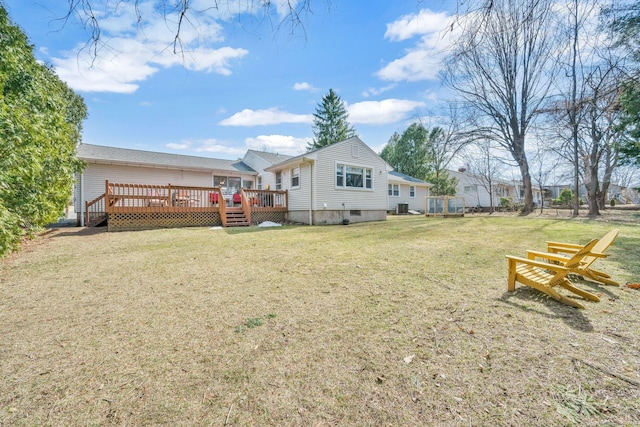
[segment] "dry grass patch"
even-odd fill
[[[84,235],[73,228],[51,233],[0,264],[0,425],[541,425],[634,425],[640,423],[640,362],[638,316],[640,291],[581,282],[580,286],[602,295],[601,303],[587,302],[583,312],[558,303],[529,288],[518,286],[516,293],[506,294],[506,254],[524,254],[525,249],[543,249],[547,239],[583,242],[606,233],[612,224],[593,221],[475,216],[461,219],[393,218],[386,222],[340,226],[234,230],[178,229]],[[637,225],[616,224],[621,231],[610,258],[598,265],[623,282],[640,279],[640,232]]]

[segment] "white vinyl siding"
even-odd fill
[[[386,163],[374,152],[357,138],[349,140],[326,147],[316,152],[314,183],[314,202],[313,209],[324,209],[324,203],[328,210],[387,210],[387,180]],[[339,164],[367,168],[371,170],[371,189],[360,188],[356,189],[338,185],[338,168]],[[354,158],[353,153],[357,153],[358,157]],[[346,168],[344,179],[346,185]],[[357,151],[352,147],[358,146]],[[365,174],[365,187],[367,178]]]
[[[388,211],[395,211],[398,204],[408,204],[410,210],[423,211],[425,210],[425,199],[429,194],[428,186],[423,184],[414,184],[410,185],[406,182],[397,181],[388,183],[389,189],[398,187],[397,196],[394,197],[389,193],[388,202]],[[413,187],[415,192],[413,197],[411,195],[411,187]]]

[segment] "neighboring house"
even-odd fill
[[[392,168],[359,138],[355,137],[296,157],[250,150],[240,160],[225,160],[83,144],[78,145],[77,156],[87,164],[82,173],[78,174],[74,191],[75,208],[81,225],[85,218],[85,204],[107,195],[106,182],[144,188],[140,195],[127,196],[129,205],[137,199],[145,199],[144,213],[160,212],[168,218],[177,211],[206,211],[201,215],[216,218],[218,208],[210,208],[209,197],[213,197],[206,188],[218,188],[227,202],[231,199],[226,197],[243,189],[250,191],[259,211],[257,192],[286,192],[285,205],[270,198],[272,210],[285,210],[289,221],[308,224],[332,224],[386,219],[386,213],[389,206],[387,181]],[[176,195],[172,188],[194,187],[197,195],[190,208],[178,207],[169,199]],[[429,185],[413,178],[396,176],[391,179],[407,184],[406,192],[411,202],[410,187],[415,184],[415,202],[424,198]],[[151,195],[156,190],[149,186],[169,186],[161,189],[164,202]],[[113,201],[120,199],[117,207],[122,207],[123,197],[114,197]],[[245,200],[243,205],[246,210],[250,203]],[[150,206],[160,201],[161,206]]]
[[[425,199],[429,194],[429,189],[433,185],[422,180],[394,171],[390,171],[388,175],[388,183],[387,187],[388,201],[388,210],[398,213],[407,213],[402,209],[406,207],[410,210],[425,212]]]
[[[516,185],[512,182],[501,179],[494,178],[492,181],[492,197],[490,196],[487,181],[480,176],[469,172],[465,168],[461,168],[457,171],[447,170],[448,176],[457,178],[456,196],[460,196],[464,197],[466,208],[480,207],[487,208],[491,206],[499,207],[501,197],[509,197],[515,202],[519,200],[516,189]],[[493,204],[491,203],[493,198]]]
[[[498,178],[491,179],[492,197],[490,197],[489,191],[489,187],[487,179],[480,175],[471,173],[463,167],[456,171],[450,170],[447,171],[450,177],[455,177],[458,181],[456,189],[456,196],[464,197],[466,208],[472,208],[476,207],[489,208],[492,204],[495,208],[500,206],[500,198],[505,197],[510,199],[515,203],[519,203],[523,201],[524,197],[524,190],[521,181],[515,181]],[[542,200],[540,189],[534,184],[532,190],[534,203],[539,206]]]
[[[348,221],[355,222],[385,220],[388,207],[387,190],[388,174],[392,169],[381,157],[356,136],[348,139],[283,161],[264,169],[275,176],[275,190],[288,190],[289,209],[288,216],[290,221],[308,224],[336,224]]]

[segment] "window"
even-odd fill
[[[276,190],[282,190],[282,172],[278,171],[280,172],[276,172]]]
[[[336,166],[336,186],[339,187],[343,187],[344,185],[344,165],[339,164],[337,165]]]
[[[299,167],[298,167],[291,169],[291,188],[295,188],[300,186],[300,171]]]
[[[472,185],[470,186],[464,186],[464,192],[471,192],[475,191],[477,186],[476,185]]]
[[[262,178],[263,177],[259,176],[257,178],[257,188],[258,190],[262,190]]]
[[[416,197],[415,186],[410,186],[409,189],[409,195],[411,198],[415,198]]]
[[[395,184],[388,184],[388,195],[391,197],[399,197],[400,193],[399,192],[399,185]]]
[[[242,181],[243,180],[239,177],[215,176],[213,178],[213,187],[220,187],[224,194],[232,194],[240,190]],[[244,186],[248,189],[249,187]],[[251,181],[246,181],[245,183]]]
[[[249,181],[243,180],[243,188],[248,189],[253,189],[253,181]]]
[[[365,167],[340,164],[336,164],[336,187],[360,189],[373,189],[373,169]]]

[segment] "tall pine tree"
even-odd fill
[[[314,123],[313,125],[314,139],[312,143],[308,145],[308,150],[310,151],[327,146],[340,141],[356,136],[356,132],[348,121],[348,113],[340,97],[331,88],[328,93],[322,98],[322,102],[318,105],[314,114]]]

